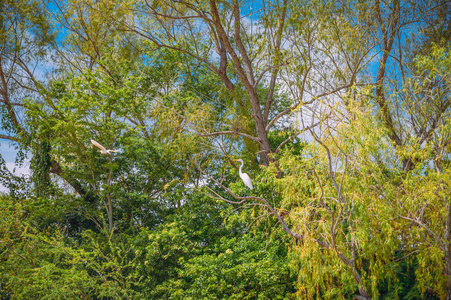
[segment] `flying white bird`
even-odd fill
[[[239,168],[239,175],[242,180],[247,187],[252,190],[253,188],[253,186],[250,178],[248,174],[244,173],[242,173],[242,168],[244,164],[243,160],[241,159],[234,159],[234,161],[240,161],[241,163],[240,167]]]
[[[119,150],[108,150],[100,144],[97,142],[91,139],[91,143],[95,146],[101,149],[100,152],[102,154],[109,154],[119,152]]]

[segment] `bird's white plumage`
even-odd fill
[[[91,139],[91,142],[92,144],[100,149],[101,154],[109,154],[119,152],[119,150],[108,150],[99,143],[94,140]]]
[[[101,149],[102,152],[107,152],[107,149],[105,148],[100,144],[94,140],[91,139],[91,143],[95,146]]]
[[[240,161],[241,163],[240,167],[239,168],[239,175],[242,180],[247,187],[252,190],[253,188],[252,182],[248,174],[242,172],[242,168],[244,164],[243,160],[242,159],[238,159],[235,161]]]
[[[253,186],[250,178],[248,174],[244,173],[240,173],[240,176],[244,183],[248,188],[252,190],[253,188]]]

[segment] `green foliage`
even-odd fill
[[[449,53],[449,13],[442,1],[407,3],[400,1],[264,1],[257,5],[243,1],[108,1],[7,1],[0,2],[0,137],[15,141],[21,150],[18,161],[24,162],[25,149],[32,153],[30,179],[13,176],[0,154],[0,183],[7,187],[10,195],[0,195],[0,298],[11,299],[356,299],[448,299],[451,294],[451,185],[451,133],[450,116],[451,57]],[[250,175],[255,189],[246,189],[231,158],[243,158],[245,172]],[[119,153],[101,155],[91,139]]]
[[[51,147],[50,143],[46,141],[42,141],[38,146],[34,147],[35,152],[33,154],[33,158],[32,165],[31,169],[33,170],[33,178],[35,193],[36,197],[46,197],[51,193],[52,185],[50,178],[50,169],[52,164],[50,155]]]
[[[289,262],[286,255],[287,248],[280,232],[276,232],[268,236],[262,231],[254,230],[254,234],[250,233],[243,234],[235,231],[237,227],[243,227],[241,218],[236,219],[232,217],[230,221],[224,222],[222,215],[212,204],[209,200],[203,198],[193,199],[191,204],[184,207],[182,212],[169,219],[162,228],[153,233],[149,234],[147,245],[143,254],[145,270],[144,281],[146,286],[152,287],[149,293],[154,299],[209,299],[213,298],[242,299],[286,299],[294,290],[294,278],[288,267]]]
[[[29,186],[29,182],[24,178],[20,176],[17,176],[12,173],[7,166],[5,160],[0,153],[0,182],[4,187],[8,189],[10,196],[18,199],[26,196],[29,191],[30,187]]]
[[[148,299],[204,297],[260,299],[285,299],[293,290],[294,279],[288,267],[286,244],[277,232],[266,242],[267,236],[256,231],[243,235],[230,230],[239,226],[240,221],[233,221],[224,227],[222,213],[207,198],[193,198],[190,205],[184,206],[180,214],[173,215],[162,225],[153,230],[143,227],[138,235],[118,234],[106,231],[96,233],[88,230],[81,233],[81,240],[77,242],[65,236],[65,231],[59,228],[39,230],[25,221],[31,217],[27,201],[16,203],[3,196],[1,203],[2,254],[1,259],[2,275],[0,279],[3,294],[14,299],[39,297],[46,299],[79,298],[144,298]],[[211,286],[212,278],[218,278],[222,283]]]
[[[275,240],[270,240],[269,244],[260,238],[249,234],[236,238],[222,238],[214,254],[207,254],[194,258],[185,264],[181,275],[184,280],[170,283],[176,287],[180,287],[178,291],[169,290],[173,298],[197,299],[289,299],[294,289],[293,275],[289,271],[286,257]],[[183,289],[179,290],[181,285]]]

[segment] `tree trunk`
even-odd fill
[[[380,9],[380,0],[376,0],[375,2],[377,18],[383,32],[383,51],[381,59],[379,63],[378,71],[376,79],[376,100],[381,111],[382,117],[390,132],[389,135],[390,139],[398,146],[402,145],[402,141],[396,131],[393,119],[384,93],[383,84],[386,69],[387,61],[390,55],[395,37],[399,18],[399,1],[395,0],[393,4],[393,11],[390,17],[390,22],[387,26],[382,19],[382,15]]]
[[[359,273],[350,260],[342,253],[338,251],[337,250],[338,256],[343,263],[348,266],[351,271],[353,274],[355,280],[358,285],[358,289],[360,294],[355,297],[358,299],[367,300],[371,300],[371,298],[366,291],[362,281]]]
[[[266,125],[263,119],[262,114],[259,103],[258,97],[255,91],[252,91],[255,93],[249,92],[249,95],[252,106],[253,113],[252,116],[254,118],[257,135],[259,139],[259,147],[260,151],[259,155],[260,159],[260,164],[265,166],[269,166],[269,163],[275,161],[269,155],[272,151],[265,126]]]
[[[211,11],[216,29],[220,38],[220,42],[224,44],[219,46],[220,49],[225,49],[229,54],[236,69],[237,74],[248,94],[252,109],[252,116],[255,122],[256,132],[259,139],[259,148],[260,164],[267,166],[273,161],[268,154],[272,152],[265,127],[266,126],[260,106],[259,98],[256,91],[254,71],[246,49],[244,46],[240,36],[241,26],[240,20],[241,18],[238,2],[235,0],[233,9],[234,17],[234,27],[233,38],[237,48],[239,55],[237,53],[229,39],[228,33],[221,23],[221,19],[216,5],[216,1],[210,0]],[[227,81],[223,83],[227,85]]]

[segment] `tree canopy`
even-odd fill
[[[447,0],[276,1],[200,0],[81,0],[24,0],[0,2],[0,140],[11,142],[19,151],[17,163],[30,159],[30,177],[12,174],[0,152],[0,183],[7,189],[0,197],[0,299],[446,299],[451,299],[451,61],[450,53],[451,3]],[[243,171],[252,179],[253,189],[247,188],[239,177],[237,158],[244,161]],[[90,140],[120,152],[102,154]]]

